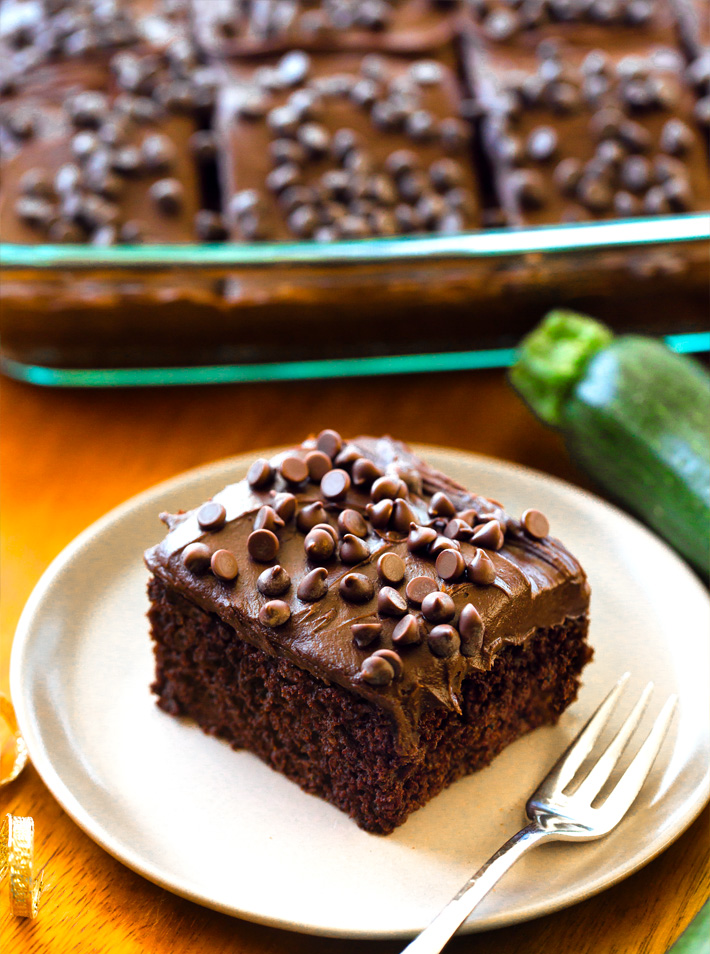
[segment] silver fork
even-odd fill
[[[530,823],[511,838],[472,876],[422,933],[405,948],[402,954],[438,954],[478,904],[512,866],[528,849],[541,842],[559,840],[590,841],[606,835],[621,821],[641,790],[668,730],[678,698],[673,694],[667,699],[652,728],[633,759],[604,801],[596,807],[592,805],[614,768],[641,720],[653,688],[653,683],[648,683],[630,714],[604,752],[578,786],[571,792],[566,792],[608,721],[629,679],[629,673],[625,673],[528,800],[526,810]]]

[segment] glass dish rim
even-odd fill
[[[28,268],[37,269],[70,268],[74,269],[191,266],[201,267],[240,266],[245,267],[311,265],[339,265],[434,259],[499,257],[518,254],[587,251],[618,247],[635,247],[669,243],[710,240],[710,211],[676,215],[466,232],[454,235],[404,236],[324,243],[312,241],[288,242],[145,245],[100,247],[91,245],[49,244],[27,245],[0,242],[0,263],[3,268]]]

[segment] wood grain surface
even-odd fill
[[[7,691],[9,659],[14,629],[25,601],[48,562],[86,526],[126,498],[178,472],[224,456],[297,440],[328,425],[348,435],[386,432],[406,440],[458,447],[522,463],[589,487],[569,461],[559,438],[542,428],[510,392],[500,372],[347,381],[143,391],[64,392],[36,389],[5,380],[0,381],[0,496],[1,512],[0,691]],[[47,885],[36,922],[10,916],[6,881],[0,885],[0,950],[5,954],[188,954],[274,954],[394,954],[403,945],[389,942],[352,942],[304,937],[232,919],[180,899],[142,879],[100,849],[66,816],[30,766],[16,782],[0,792],[0,811],[35,816],[36,851]],[[450,945],[451,954],[663,954],[690,921],[710,891],[708,808],[667,851],[623,883],[560,913],[506,929],[460,938]]]

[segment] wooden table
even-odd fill
[[[2,429],[0,438],[1,522],[0,690],[7,691],[10,647],[21,608],[48,562],[81,530],[124,499],[176,473],[214,459],[269,445],[299,441],[306,433],[331,425],[347,435],[389,432],[403,439],[458,447],[524,463],[585,486],[587,481],[572,467],[558,438],[541,427],[509,390],[500,372],[178,390],[83,392],[44,391],[4,380],[0,382]],[[0,793],[0,810],[35,817],[37,859],[46,869],[46,888],[38,918],[33,923],[10,916],[5,882],[0,887],[0,947],[5,954],[180,954],[198,951],[202,954],[327,954],[384,954],[401,949],[399,942],[360,943],[304,937],[232,919],[180,899],[140,878],[96,846],[63,812],[30,766],[16,782]],[[709,809],[660,857],[620,885],[554,916],[453,942],[450,951],[494,954],[662,954],[687,925],[710,891],[707,836]]]

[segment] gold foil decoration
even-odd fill
[[[36,880],[34,876],[34,822],[32,818],[7,814],[0,827],[0,878],[7,868],[9,878],[9,887],[11,910],[14,915],[22,917],[35,918],[38,911],[43,881],[43,872]]]
[[[0,715],[9,728],[12,734],[12,740],[13,752],[11,757],[12,763],[4,774],[0,775],[0,787],[8,784],[18,777],[28,761],[28,755],[25,743],[19,731],[15,714],[11,702],[4,694],[0,693]],[[0,766],[2,766],[5,752],[5,744],[0,746]]]

